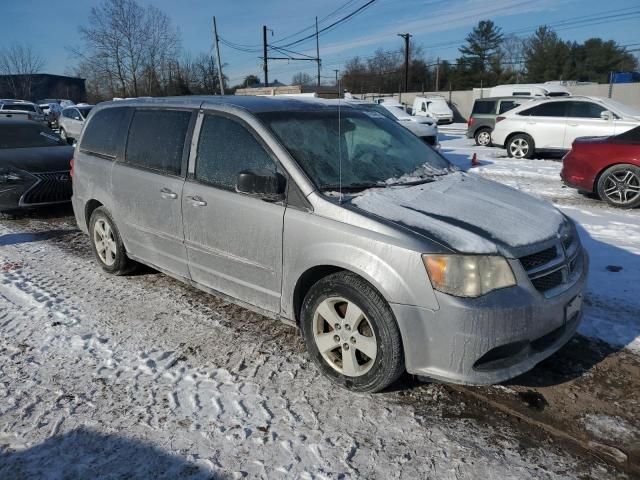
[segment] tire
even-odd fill
[[[320,280],[310,289],[303,302],[301,313],[302,332],[311,358],[322,373],[337,385],[353,391],[372,393],[382,390],[397,380],[405,370],[402,343],[397,323],[387,302],[369,283],[353,273],[342,271],[330,275]],[[343,363],[343,359],[351,359],[347,364]]]
[[[506,147],[509,158],[510,157],[521,159],[529,159],[533,157],[535,153],[535,143],[531,136],[524,134],[516,134],[509,139]]]
[[[603,172],[598,179],[597,188],[597,192],[601,199],[602,199],[612,206],[620,208],[635,208],[640,206],[640,167],[628,164],[618,164],[610,167]]]
[[[67,136],[66,131],[65,132],[64,128],[60,128],[60,136],[64,142],[65,141],[67,144],[72,145],[73,143],[73,139]]]
[[[491,146],[491,130],[487,128],[482,128],[476,131],[474,137],[476,145],[481,146]]]
[[[109,213],[104,207],[98,207],[92,213],[89,226],[90,241],[93,252],[102,269],[114,275],[124,275],[132,272],[137,264],[128,258],[118,230]]]

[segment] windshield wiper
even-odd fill
[[[430,183],[435,181],[435,176],[431,177],[428,177],[422,178],[418,180],[403,182],[399,182],[389,183],[385,185],[387,186],[410,186],[423,184]]]
[[[338,191],[355,192],[371,188],[383,188],[387,186],[386,184],[382,183],[355,183],[357,184],[339,185],[330,185],[321,187],[319,191]]]

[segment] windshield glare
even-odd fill
[[[65,145],[59,136],[49,129],[41,128],[35,124],[33,125],[3,125],[0,129],[0,149],[15,148],[24,148],[43,147],[61,145]]]
[[[350,108],[343,108],[340,113],[340,129],[338,129],[338,108],[318,111],[292,112],[267,112],[259,115],[319,189],[353,188],[411,182],[448,173],[452,167],[447,160],[398,123],[375,111]]]

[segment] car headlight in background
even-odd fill
[[[516,285],[515,277],[506,259],[500,256],[464,255],[438,255],[424,254],[422,258],[432,284],[433,288],[444,293],[461,297],[477,297],[498,289]]]
[[[17,183],[23,181],[24,177],[20,173],[12,171],[0,171],[0,184],[8,184]]]

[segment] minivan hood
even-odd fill
[[[430,183],[412,186],[368,190],[350,201],[353,206],[397,224],[461,253],[484,254],[500,253],[508,257],[515,257],[519,248],[541,242],[557,236],[564,219],[563,215],[552,205],[506,186],[477,176],[456,172],[442,177]]]

